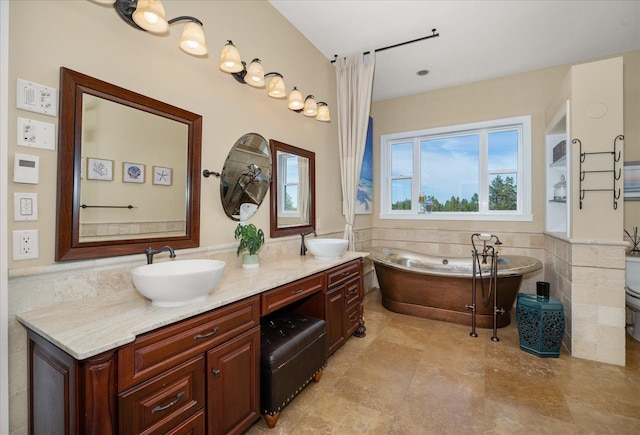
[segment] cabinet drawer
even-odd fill
[[[345,299],[346,305],[347,310],[360,302],[361,298],[361,291],[360,278],[356,277],[351,280],[345,283],[344,295]]]
[[[167,435],[205,435],[206,432],[205,415],[204,409],[203,409],[171,430],[167,431]]]
[[[175,365],[209,349],[254,327],[259,325],[259,296],[255,296],[209,312],[140,336],[132,343],[123,347],[119,351],[118,390],[119,392],[166,370]]]
[[[165,433],[202,409],[205,403],[205,367],[204,354],[178,366],[155,378],[128,390],[119,396],[120,434],[130,434]]]
[[[316,292],[322,291],[324,287],[324,274],[317,274],[277,288],[266,292],[261,295],[262,299],[262,316],[266,315]]]
[[[327,272],[327,283],[328,287],[331,287],[347,280],[354,276],[360,275],[360,262],[357,260],[346,264],[346,265],[336,267]]]
[[[355,332],[359,325],[359,305],[356,305],[348,309],[345,314],[346,333],[345,335],[347,338]]]

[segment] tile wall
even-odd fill
[[[625,365],[625,323],[626,315],[624,287],[625,283],[625,244],[621,243],[606,244],[602,243],[569,241],[548,235],[546,241],[546,269],[545,278],[550,282],[554,296],[560,298],[565,307],[566,321],[565,345],[573,356],[618,365]]]

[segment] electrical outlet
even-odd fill
[[[13,261],[20,260],[35,259],[39,257],[38,238],[38,230],[15,230],[13,233]]]

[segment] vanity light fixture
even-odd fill
[[[318,109],[318,113],[316,117],[316,120],[325,122],[329,122],[330,121],[330,117],[329,108],[326,102],[319,102],[317,103]]]
[[[228,40],[226,45],[223,47],[220,58],[220,63],[219,68],[223,71],[229,73],[238,73],[242,72],[245,68],[245,64],[241,60],[240,55],[237,49],[231,40]]]
[[[247,68],[246,73],[244,77],[244,81],[251,86],[261,88],[265,86],[265,76],[263,67],[259,58],[254,58]]]
[[[248,65],[242,60],[238,50],[231,40],[228,39],[221,52],[219,67],[221,71],[231,74],[239,83],[243,83],[258,88],[264,88],[266,84],[266,79],[270,78],[268,85],[268,96],[275,98],[287,98],[283,75],[278,72],[270,72],[265,74],[260,58],[254,58]],[[301,92],[295,86],[288,95],[288,108],[293,111],[300,113],[301,112],[308,117],[315,117],[317,120],[326,122],[330,121],[328,105],[323,101],[320,108],[313,95],[308,95],[304,100]]]
[[[274,73],[269,73],[264,76],[266,77],[273,76],[269,82],[268,93],[269,96],[275,98],[286,98],[286,90],[283,78],[281,74],[276,72],[272,72]]]
[[[304,108],[304,103],[302,95],[295,85],[289,95],[288,102],[288,108],[293,111],[300,111]]]
[[[304,116],[311,117],[315,117],[318,113],[318,109],[317,104],[313,95],[308,95],[305,99],[304,103],[303,112]]]
[[[161,0],[115,0],[111,2],[119,16],[128,24],[137,29],[146,31],[157,34],[162,34],[167,32],[170,25],[180,21],[188,21],[184,27],[181,36],[179,46],[186,53],[197,56],[203,56],[207,54],[207,50],[203,28],[203,23],[197,18],[190,16],[181,16],[168,20],[166,18],[165,10]],[[106,3],[110,0],[93,0],[102,3]]]

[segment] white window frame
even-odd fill
[[[300,218],[300,211],[299,209],[295,211],[285,210],[285,203],[286,199],[285,190],[287,186],[297,186],[299,190],[299,180],[296,182],[291,182],[287,183],[286,181],[288,177],[287,170],[288,172],[287,162],[287,158],[298,157],[288,153],[282,153],[279,157],[278,167],[282,169],[278,172],[278,178],[279,178],[277,186],[278,190],[278,214],[280,217],[293,218]]]
[[[533,221],[531,210],[532,198],[531,115],[515,117],[405,132],[382,135],[380,145],[380,178],[381,182],[380,195],[381,210],[379,219],[436,220],[471,220],[494,221]],[[480,154],[479,193],[480,197],[479,212],[439,212],[420,214],[418,199],[420,192],[420,140],[432,139],[438,136],[475,133],[490,129],[492,133],[503,129],[512,129],[516,127],[519,133],[518,168],[503,168],[498,171],[488,171],[486,132],[480,134]],[[412,210],[391,210],[391,144],[413,142],[413,163],[412,188]],[[517,210],[488,210],[488,175],[498,174],[506,171],[517,174]]]

